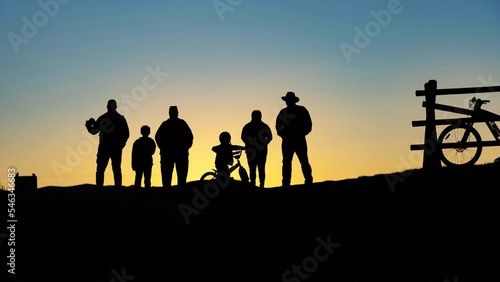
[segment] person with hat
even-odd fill
[[[185,186],[187,178],[189,161],[189,150],[192,146],[194,137],[192,132],[186,121],[178,117],[179,114],[177,106],[171,106],[169,109],[169,118],[160,125],[155,135],[155,140],[157,145],[160,150],[160,163],[163,188],[170,188],[172,179],[173,169],[175,165],[178,180],[177,185],[181,188]]]
[[[290,186],[292,167],[292,162],[294,154],[296,154],[300,162],[303,175],[305,179],[305,184],[312,184],[313,180],[312,173],[312,169],[308,157],[308,151],[306,137],[312,130],[312,121],[309,112],[304,106],[298,105],[299,99],[295,94],[296,93],[290,91],[280,98],[286,103],[286,107],[281,110],[278,115],[276,121],[276,127],[277,135],[282,138],[282,186],[286,188]]]

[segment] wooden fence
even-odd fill
[[[460,124],[470,122],[472,118],[460,118],[442,119],[436,120],[436,110],[447,111],[471,116],[472,110],[455,107],[436,103],[436,97],[440,95],[449,95],[466,94],[479,93],[500,92],[500,86],[491,86],[460,88],[437,89],[437,80],[429,80],[424,86],[424,90],[416,90],[416,96],[425,96],[425,101],[421,104],[426,110],[426,120],[421,120],[413,121],[411,126],[416,127],[425,126],[424,140],[424,144],[412,144],[410,147],[411,150],[423,150],[423,170],[433,170],[441,168],[441,164],[442,148],[438,141],[436,127],[438,125],[443,125]],[[498,146],[500,143],[496,141],[484,141],[481,146]],[[499,117],[489,120],[496,121],[500,121],[500,115]]]

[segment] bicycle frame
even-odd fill
[[[465,126],[473,128],[475,123],[480,123],[484,122],[494,137],[495,141],[500,142],[500,130],[494,121],[500,120],[500,116],[487,110],[481,109],[481,105],[490,101],[485,102],[481,101],[479,105],[474,105],[474,110],[439,104],[435,104],[435,109],[440,110],[456,113],[462,114],[471,116],[469,120],[463,123]],[[471,130],[467,129],[460,143],[466,143],[470,135],[470,131]],[[456,120],[452,124],[458,125]],[[474,97],[471,101],[476,99]]]
[[[500,141],[500,130],[494,121],[488,121],[490,122],[486,122],[486,124],[489,129],[494,137],[496,141]]]
[[[461,114],[469,115],[469,118],[443,120],[450,124],[441,133],[438,138],[438,142],[441,148],[442,154],[441,160],[448,166],[456,166],[473,165],[479,158],[482,152],[483,147],[490,146],[500,146],[500,131],[494,121],[500,120],[500,116],[491,112],[481,109],[482,105],[490,101],[478,99],[474,98],[470,100],[470,107],[473,106],[473,110],[438,104],[436,104],[436,109],[448,111]],[[492,134],[494,141],[483,141],[479,132],[473,127],[477,123],[481,123],[484,122]]]
[[[240,162],[240,158],[239,157],[235,158],[236,160],[236,164],[229,168],[229,174],[230,174],[235,170],[242,166]]]
[[[484,122],[489,130],[496,141],[500,141],[500,130],[494,121],[500,119],[500,115],[495,114],[489,111],[481,109],[480,105],[473,113],[471,116],[472,120],[468,125],[473,128],[475,122]],[[467,130],[464,135],[464,139],[462,139],[462,142],[465,142],[467,140],[465,135],[467,135],[467,137],[469,133]]]
[[[229,167],[228,172],[230,176],[236,169],[239,169],[239,174],[241,181],[246,182],[248,182],[249,177],[247,172],[240,162],[240,158],[242,153],[241,149],[239,152],[234,155],[234,157],[236,160],[236,164],[232,165],[234,166]],[[199,179],[202,181],[206,179],[207,178],[213,178],[217,177],[218,172],[216,169],[212,169],[213,172],[208,172],[202,175],[203,176]]]

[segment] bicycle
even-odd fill
[[[455,108],[461,111],[455,111],[470,115],[470,118],[466,119],[459,123],[450,125],[442,131],[438,138],[438,143],[440,144],[442,153],[441,158],[443,163],[450,167],[465,166],[471,166],[477,162],[482,152],[483,146],[489,146],[500,145],[500,130],[494,120],[500,120],[500,116],[491,112],[481,109],[482,105],[491,102],[488,100],[476,99],[474,96],[469,102],[469,110],[465,109]],[[495,141],[483,141],[479,132],[474,128],[474,124],[484,122],[494,137]]]
[[[237,169],[240,177],[240,180],[245,183],[249,183],[249,177],[247,172],[240,162],[240,158],[243,150],[236,150],[233,154],[233,155],[236,160],[236,164],[235,164],[229,168],[229,175],[231,175],[231,173]],[[204,173],[200,178],[200,182],[212,181],[216,179],[218,175],[218,171],[214,168],[213,171]]]

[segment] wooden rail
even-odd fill
[[[485,86],[481,87],[459,88],[437,89],[434,90],[436,95],[447,95],[464,94],[479,93],[500,92],[500,86]],[[426,90],[417,90],[416,92],[416,96],[426,96]],[[436,81],[431,79],[428,83],[432,81]]]
[[[412,127],[425,126],[424,139],[424,144],[414,144],[410,145],[410,150],[423,150],[423,170],[433,170],[441,168],[441,148],[455,148],[457,144],[439,144],[437,137],[436,125],[457,124],[462,124],[468,122],[500,121],[500,116],[489,112],[483,116],[473,118],[453,118],[436,120],[435,115],[435,110],[441,110],[466,115],[470,115],[474,112],[471,110],[436,103],[436,96],[441,95],[453,95],[462,94],[481,93],[500,92],[500,86],[487,86],[479,87],[459,88],[437,89],[437,80],[429,80],[424,86],[424,90],[416,90],[416,96],[425,96],[425,101],[421,104],[426,110],[426,119],[412,122]],[[500,146],[500,141],[482,141],[482,146]],[[478,147],[478,142],[469,142],[463,145],[467,147]]]

